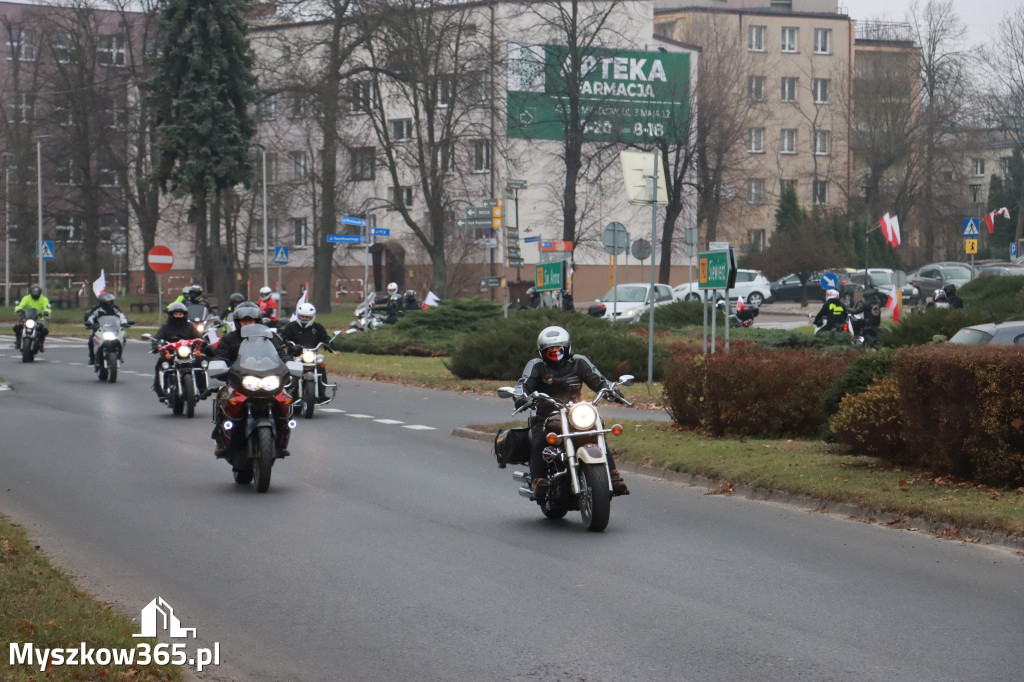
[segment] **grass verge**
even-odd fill
[[[22,529],[0,517],[0,639],[8,643],[31,643],[35,649],[78,648],[84,643],[87,648],[128,649],[146,641],[151,647],[159,643],[152,638],[133,638],[138,626],[132,620],[77,588],[67,575],[53,566],[30,542]],[[9,652],[5,651],[6,664],[1,678],[8,682],[26,682],[43,679],[60,682],[66,680],[85,681],[114,680],[128,682],[182,681],[186,677],[178,666],[118,666],[114,665],[72,666],[50,666],[42,673],[39,665],[10,665]]]

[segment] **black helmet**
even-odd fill
[[[189,298],[193,300],[197,299],[202,296],[203,291],[202,287],[198,285],[192,285],[189,290]]]
[[[232,293],[229,297],[229,303],[232,308],[236,307],[240,304],[246,300],[244,295],[240,293]]]
[[[956,285],[951,283],[947,283],[941,288],[945,293],[947,297],[955,295],[957,290]]]
[[[188,309],[183,303],[176,302],[167,306],[166,311],[168,318],[183,319],[187,318]],[[180,313],[180,316],[175,314]]]
[[[234,312],[235,320],[239,322],[243,320],[248,320],[257,322],[261,321],[263,316],[259,307],[251,302],[244,302],[235,309]]]
[[[537,339],[538,352],[541,359],[550,366],[560,366],[566,363],[571,356],[571,342],[569,333],[564,328],[557,326],[551,326],[542,330]]]
[[[42,288],[38,285],[31,285],[29,289],[29,294],[34,298],[39,298],[42,294]]]

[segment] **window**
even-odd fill
[[[389,199],[391,203],[397,206],[403,206],[407,208],[411,208],[413,203],[413,188],[409,186],[389,187]]]
[[[255,238],[254,243],[257,248],[262,249],[266,246],[272,247],[278,244],[278,224],[276,219],[267,217],[267,246],[263,242],[263,229],[262,216],[253,225],[252,229],[255,231]]]
[[[364,147],[351,150],[351,176],[352,180],[370,180],[374,179],[375,173],[375,147]]]
[[[123,35],[113,35],[100,37],[98,48],[98,58],[99,63],[104,65],[125,66],[125,39]]]
[[[455,77],[451,75],[440,75],[437,81],[437,105],[440,107],[448,106],[455,95],[456,85]]]
[[[946,170],[941,172],[941,178],[943,182],[949,183],[953,181],[954,177],[953,172],[948,170]]]
[[[780,194],[788,190],[792,190],[795,194],[796,190],[796,185],[797,181],[794,179],[780,179],[779,184]]]
[[[823,180],[813,180],[813,203],[817,205],[822,205],[827,204],[827,181]]]
[[[485,71],[468,72],[465,79],[466,83],[465,87],[467,103],[472,104],[486,103],[490,100],[491,84],[489,74]]]
[[[6,44],[8,59],[13,60],[15,59],[23,61],[34,61],[36,56],[35,37],[35,32],[30,29],[25,29],[15,26],[9,26],[7,33],[7,42]]]
[[[748,76],[748,92],[750,100],[756,102],[764,100],[764,88],[765,76]]]
[[[813,86],[814,102],[820,104],[829,102],[828,101],[829,79],[814,79]]]
[[[451,173],[456,171],[456,151],[455,142],[440,142],[438,149],[438,164],[440,173]]]
[[[307,174],[307,166],[306,153],[303,151],[294,151],[289,153],[292,163],[292,179],[296,181],[300,181],[305,179]]]
[[[66,215],[58,215],[56,219],[55,230],[55,235],[57,240],[63,242],[79,242],[83,241],[83,230],[81,224],[81,220],[78,216]]]
[[[101,214],[98,218],[99,237],[101,242],[113,244],[117,247],[126,247],[128,238],[126,230],[116,214]]]
[[[267,152],[265,157],[266,163],[266,181],[268,185],[273,184],[279,181],[279,163],[278,154],[274,152]],[[261,172],[262,170],[262,158],[261,160]]]
[[[752,25],[748,27],[748,51],[752,51],[761,52],[765,51],[765,36],[766,26],[762,25]]]
[[[794,53],[798,51],[798,44],[797,40],[798,34],[798,29],[795,27],[783,27],[781,30],[781,51],[787,53]]]
[[[33,113],[34,98],[31,94],[25,93],[8,93],[6,100],[6,119],[8,123],[24,123],[28,122],[32,119]]]
[[[75,121],[73,113],[72,103],[69,98],[62,98],[54,102],[54,120],[57,125],[64,126],[73,126]]]
[[[71,61],[72,57],[72,34],[65,32],[56,32],[51,35],[51,45],[54,58],[58,63],[67,63]]]
[[[751,250],[756,251],[763,251],[765,247],[765,229],[756,229],[750,231],[750,240]]]
[[[830,45],[831,29],[816,28],[814,31],[814,54],[830,54]]]
[[[68,156],[57,160],[54,170],[54,180],[57,185],[77,185],[76,178],[74,159]]]
[[[815,130],[814,147],[814,155],[829,155],[830,133],[831,132],[827,131]]]
[[[392,125],[392,140],[406,140],[412,138],[412,119],[396,119],[391,121]]]
[[[307,103],[307,99],[303,94],[297,93],[290,93],[288,96],[289,116],[292,118],[304,118],[307,114],[308,108]]]
[[[748,151],[754,153],[763,153],[763,146],[764,128],[753,128],[749,130],[749,136]]]
[[[102,109],[99,113],[99,123],[107,128],[116,129],[120,128],[126,122],[127,118],[126,112],[121,108],[117,104],[113,98],[101,96]]]
[[[973,158],[972,161],[972,175],[978,177],[985,176],[985,159],[981,158]]]
[[[263,120],[272,120],[276,118],[277,114],[277,99],[276,95],[265,93],[261,99],[257,103],[257,116]]]
[[[796,129],[782,129],[780,137],[780,153],[787,154],[796,154]]]
[[[752,204],[761,204],[763,200],[764,179],[748,179],[748,201]]]
[[[375,102],[375,90],[372,82],[368,81],[358,81],[352,84],[351,95],[351,113],[368,113]]]
[[[97,181],[100,186],[111,187],[115,187],[120,185],[120,175],[118,163],[108,155],[101,155],[97,162]]]
[[[293,236],[293,246],[308,246],[309,242],[309,234],[306,217],[291,217]]]
[[[490,170],[490,140],[484,139],[478,139],[473,141],[473,172],[486,172]]]
[[[796,100],[797,77],[783,77],[781,81],[781,102],[795,102]]]

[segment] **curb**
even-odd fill
[[[956,529],[944,523],[873,509],[852,503],[828,501],[804,495],[728,482],[699,475],[631,462],[619,462],[617,466],[621,470],[662,480],[674,484],[686,485],[705,489],[705,494],[738,495],[754,500],[784,504],[816,513],[832,514],[863,522],[909,531],[923,532],[942,539],[999,546],[1020,553],[1024,553],[1024,539],[985,530],[968,528]],[[485,442],[493,442],[494,434],[466,428],[455,428],[450,435]]]

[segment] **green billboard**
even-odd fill
[[[651,52],[593,48],[581,58],[580,111],[586,140],[640,142],[654,138],[666,138],[671,142],[688,138],[690,75],[690,55],[685,53]],[[568,89],[564,75],[569,52],[564,46],[510,44],[507,99],[507,137],[512,138],[563,140],[567,115]]]

